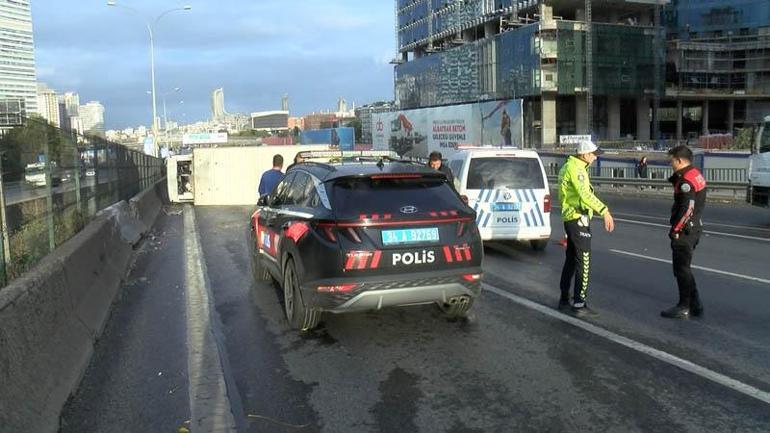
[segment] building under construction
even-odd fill
[[[662,94],[665,65],[664,30],[655,11],[669,1],[631,0],[518,0],[396,0],[399,56],[396,61],[396,98],[402,109],[522,97],[524,101],[525,142],[537,147],[551,147],[558,143],[559,135],[592,134],[599,140],[617,140],[628,137],[649,141],[653,130],[653,109]]]
[[[770,115],[770,0],[674,0],[664,13],[667,30],[667,54],[666,89],[660,112],[661,130],[665,136],[681,139],[703,134],[734,133],[737,128],[756,124],[765,116]]]

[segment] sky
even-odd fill
[[[166,97],[169,120],[189,123],[210,118],[211,91],[224,87],[226,111],[246,113],[280,109],[282,94],[289,94],[292,115],[303,115],[316,111],[335,109],[339,96],[356,105],[393,98],[393,67],[389,63],[395,52],[393,0],[123,0],[118,3],[141,11],[150,21],[168,9],[190,5],[193,10],[166,14],[155,26],[156,82],[159,116],[163,116],[161,95],[179,87],[181,91]],[[147,28],[141,18],[124,9],[107,6],[106,0],[32,0],[32,8],[38,80],[59,92],[74,91],[80,94],[81,104],[95,99],[104,104],[106,128],[112,129],[151,124],[150,70],[149,39]]]

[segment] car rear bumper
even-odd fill
[[[525,241],[530,240],[549,239],[551,235],[551,227],[538,227],[536,228],[516,228],[512,229],[506,228],[489,228],[479,229],[480,234],[482,241],[492,241],[515,240]]]
[[[475,298],[481,293],[481,279],[474,281],[466,281],[462,275],[481,275],[481,268],[475,267],[438,273],[412,274],[402,277],[393,276],[375,277],[365,279],[351,278],[318,281],[304,284],[302,289],[303,299],[308,307],[334,313],[341,313],[376,310],[388,307],[445,302],[449,302],[452,298],[465,297]],[[318,293],[318,286],[340,286],[346,284],[357,284],[356,288],[348,293]]]

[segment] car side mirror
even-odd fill
[[[266,206],[268,205],[268,201],[269,195],[262,195],[264,196],[260,196],[257,203],[258,206]]]

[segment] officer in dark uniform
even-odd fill
[[[679,292],[679,301],[677,305],[660,313],[664,318],[685,319],[691,316],[699,316],[703,313],[703,309],[696,286],[695,280],[691,270],[691,264],[693,252],[698,244],[702,229],[702,213],[705,206],[706,196],[706,182],[700,171],[692,165],[693,153],[687,146],[682,145],[669,150],[670,163],[675,173],[669,180],[674,185],[674,204],[672,208],[670,221],[671,227],[669,234],[673,256],[673,271],[677,281]]]

